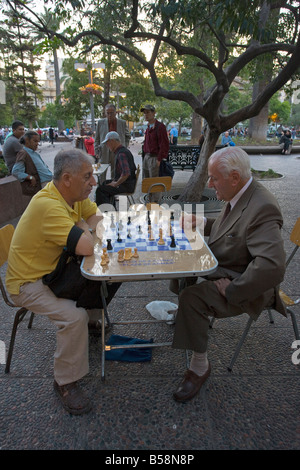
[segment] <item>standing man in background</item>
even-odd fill
[[[16,161],[16,157],[19,151],[23,149],[23,145],[20,143],[19,139],[23,136],[25,132],[24,125],[21,121],[14,121],[12,124],[12,134],[7,137],[4,144],[3,149],[3,156],[10,173],[11,173],[13,167]]]
[[[143,166],[143,178],[154,177],[159,177],[159,169],[161,161],[168,158],[169,146],[169,141],[167,131],[165,125],[154,117],[156,112],[154,105],[146,105],[140,109],[144,114],[145,120],[148,121],[148,126],[145,133],[145,138],[143,146],[144,155]],[[151,202],[159,203],[161,197],[161,193],[154,193],[151,197]]]
[[[106,118],[100,119],[97,124],[95,139],[95,156],[100,158],[100,163],[106,163],[110,164],[111,168],[111,179],[114,179],[115,175],[115,155],[106,145],[102,143],[105,139],[108,132],[117,132],[120,138],[120,141],[123,146],[128,147],[131,135],[126,125],[126,121],[122,119],[116,117],[116,107],[112,104],[106,104],[105,110]],[[103,183],[104,179],[99,181]],[[104,174],[102,178],[105,178]]]
[[[178,137],[178,132],[177,128],[173,125],[170,132],[170,144],[173,145],[177,145]]]

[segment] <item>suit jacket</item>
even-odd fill
[[[95,140],[95,154],[101,156],[101,163],[110,163],[109,154],[109,150],[105,144],[100,143],[105,140],[106,134],[109,132],[108,121],[107,117],[102,119],[98,120],[96,131]],[[117,128],[116,132],[119,134],[121,140],[121,144],[128,148],[129,141],[131,136],[127,128],[125,120],[117,118]]]
[[[286,310],[279,296],[279,284],[283,281],[285,270],[285,255],[281,233],[281,229],[283,222],[281,211],[275,198],[264,186],[254,180],[238,201],[222,224],[223,210],[217,219],[208,219],[205,229],[205,235],[209,235],[208,245],[218,260],[221,272],[214,277],[226,277],[226,270],[232,282],[226,289],[226,297],[229,303],[241,306],[252,318],[256,319],[264,308],[271,303],[276,310],[286,316]]]

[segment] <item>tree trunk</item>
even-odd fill
[[[198,144],[201,135],[202,127],[202,122],[203,118],[198,114],[194,112],[193,111],[192,118],[192,124],[191,143],[194,144]]]
[[[268,124],[268,119],[269,107],[268,102],[262,109],[260,113],[256,116],[249,120],[249,136],[257,141],[265,142],[266,140]],[[253,102],[257,98],[258,94],[265,88],[266,84],[266,80],[262,80],[262,81],[255,83],[253,87],[253,95],[252,93]]]
[[[215,148],[219,135],[214,132],[208,130],[205,135],[205,139],[202,147],[197,166],[190,179],[179,198],[179,202],[198,202],[200,203],[203,191],[206,185],[207,181],[207,176],[208,160],[211,155],[215,150]]]
[[[60,96],[61,92],[60,87],[60,78],[59,65],[58,61],[57,50],[55,49],[53,49],[54,67],[55,77],[56,93],[56,97],[58,97]],[[61,103],[61,99],[59,98],[59,103]]]

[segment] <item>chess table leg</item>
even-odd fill
[[[105,379],[105,325],[105,317],[110,328],[111,324],[107,312],[106,298],[107,294],[107,289],[106,282],[102,280],[100,290],[103,309],[102,307],[101,311],[102,319],[101,340],[101,357],[102,361],[101,368],[101,378],[103,382]]]
[[[105,381],[105,330],[104,326],[105,324],[105,314],[104,309],[101,309],[102,322],[101,339],[101,361],[102,359],[101,368],[101,380],[104,381]]]

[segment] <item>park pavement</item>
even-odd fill
[[[151,361],[133,363],[106,361],[106,380],[101,381],[100,337],[90,335],[90,372],[80,383],[93,401],[94,408],[88,415],[72,416],[63,409],[53,391],[53,355],[55,347],[55,328],[44,318],[35,316],[32,329],[27,329],[27,323],[23,321],[18,330],[10,374],[4,374],[4,364],[0,364],[0,450],[102,450],[98,455],[101,463],[114,454],[115,459],[145,451],[143,464],[149,464],[149,455],[164,455],[158,463],[168,464],[168,454],[180,455],[181,460],[190,454],[199,465],[203,450],[300,450],[300,381],[299,366],[292,363],[294,335],[291,320],[273,311],[274,323],[270,324],[268,316],[264,311],[250,331],[232,372],[226,369],[247,321],[247,314],[234,318],[215,321],[210,336],[208,355],[212,366],[212,374],[195,399],[185,404],[173,402],[172,395],[185,369],[185,358],[183,352],[167,347],[153,349]],[[299,215],[300,199],[299,194],[300,154],[285,155],[251,155],[251,167],[260,170],[272,169],[282,175],[280,179],[262,182],[277,198],[282,210],[284,221],[282,233],[287,254],[293,249],[288,236]],[[145,306],[152,301],[161,300],[177,303],[177,297],[168,290],[168,281],[124,282],[109,306],[110,320],[151,318]],[[172,340],[174,326],[170,324],[145,326],[136,325],[116,326],[106,334],[119,334],[142,339],[154,338],[158,342]],[[282,287],[293,298],[300,297],[299,276],[299,251],[286,274]],[[0,339],[8,349],[13,319],[13,311],[0,300]],[[57,144],[53,147],[43,143],[40,153],[51,169],[54,155],[62,148],[68,148],[68,144]],[[187,184],[191,172],[177,170],[173,180],[173,191],[178,192]],[[136,162],[141,164],[140,141],[130,143]],[[141,196],[139,182],[135,199],[138,203]]]

